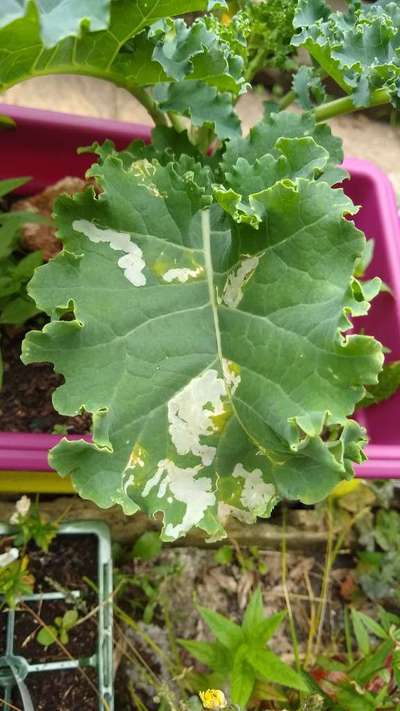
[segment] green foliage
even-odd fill
[[[258,71],[268,67],[277,68],[287,68],[293,49],[290,45],[293,34],[293,23],[294,15],[298,0],[261,0],[257,3],[252,0],[237,0],[230,3],[233,11],[240,10],[246,19],[248,30],[247,42],[248,54],[246,78],[250,81]]]
[[[29,289],[38,306],[54,318],[42,333],[32,332],[23,345],[23,362],[52,361],[67,381],[54,395],[55,407],[65,415],[85,409],[93,412],[93,443],[63,441],[51,454],[52,463],[62,475],[72,474],[77,491],[104,507],[119,503],[128,514],[141,508],[150,514],[164,511],[164,538],[171,541],[196,524],[215,537],[223,533],[216,513],[220,500],[255,517],[268,516],[279,495],[312,503],[324,497],[339,480],[352,474],[352,461],[362,461],[363,430],[348,417],[363,393],[363,384],[375,383],[382,363],[381,346],[364,335],[341,336],[350,326],[348,315],[364,315],[380,281],[362,285],[351,277],[356,258],[364,252],[364,237],[345,216],[355,211],[351,201],[324,181],[336,180],[339,145],[325,126],[316,127],[311,119],[282,114],[263,121],[248,138],[231,141],[221,164],[231,192],[242,174],[242,187],[252,194],[240,198],[257,231],[233,211],[239,224],[215,204],[207,211],[214,194],[229,214],[231,210],[210,169],[185,156],[164,166],[157,161],[138,160],[129,166],[111,149],[91,171],[102,189],[100,198],[90,192],[59,199],[56,210],[58,230],[67,250],[36,272]],[[114,294],[100,320],[95,316],[99,298],[99,285],[106,282]],[[73,302],[75,321],[58,320],[56,314]],[[288,371],[287,364],[296,361],[296,367]]]
[[[46,648],[54,644],[58,641],[64,646],[68,644],[70,632],[77,623],[79,619],[79,613],[74,609],[65,612],[63,616],[58,616],[54,618],[54,624],[50,625],[46,625],[40,629],[36,637],[37,642]]]
[[[299,31],[293,40],[293,45],[306,47],[317,64],[341,86],[352,98],[353,104],[358,107],[364,107],[374,103],[380,92],[395,106],[399,105],[400,87],[400,15],[397,3],[390,0],[379,0],[371,4],[355,0],[350,2],[348,12],[332,11],[323,0],[299,0],[293,26]]]
[[[15,546],[25,546],[31,541],[34,541],[38,547],[45,551],[48,551],[49,546],[56,535],[59,527],[57,523],[49,521],[43,517],[37,503],[30,505],[29,499],[25,496],[19,501],[27,500],[28,504],[26,512],[20,510],[17,502],[16,511],[11,518],[10,522],[15,526]]]
[[[83,27],[93,31],[106,29],[109,22],[110,6],[110,0],[72,0],[67,4],[62,0],[53,0],[49,2],[45,0],[5,0],[5,7],[2,7],[2,13],[0,17],[0,28],[24,16],[28,7],[34,8],[39,20],[44,45],[51,48],[61,40],[67,37],[80,35]]]
[[[323,103],[327,97],[326,91],[321,79],[320,73],[313,67],[306,66],[302,65],[293,77],[292,87],[300,104],[303,109],[309,110],[316,104]]]
[[[2,601],[6,603],[10,608],[15,608],[20,598],[33,592],[34,578],[28,571],[29,560],[28,556],[24,555],[11,562],[3,567],[0,564],[0,610],[2,605]]]
[[[368,520],[369,526],[366,531],[367,523],[359,524],[363,537],[368,537],[369,550],[358,552],[358,579],[364,593],[372,600],[393,599],[398,599],[400,587],[400,514],[396,511],[387,511],[380,509],[376,515]]]
[[[157,557],[161,553],[162,545],[158,532],[149,532],[144,533],[138,538],[133,547],[132,552],[134,558],[138,558],[142,560],[150,560]]]
[[[22,253],[18,243],[18,239],[21,227],[28,222],[46,222],[47,220],[39,215],[25,212],[16,211],[14,212],[0,212],[0,324],[21,324],[36,314],[38,310],[33,301],[26,293],[26,285],[31,278],[36,267],[42,264],[41,252],[33,252],[27,255]],[[0,197],[2,198],[29,180],[27,177],[0,181]]]
[[[230,546],[222,546],[218,548],[214,555],[215,562],[219,565],[229,565],[232,563],[234,555],[234,549]]]
[[[361,282],[358,278],[366,254],[365,239],[348,218],[356,209],[335,185],[343,178],[341,142],[314,119],[336,112],[328,103],[300,116],[280,112],[264,119],[245,139],[233,106],[260,65],[287,65],[288,38],[296,5],[294,0],[236,3],[236,7],[204,0],[147,0],[145,13],[140,3],[123,0],[71,2],[65,13],[60,0],[8,3],[0,27],[0,84],[3,89],[29,77],[54,73],[79,73],[107,79],[135,94],[157,124],[152,147],[135,142],[119,154],[109,142],[95,148],[100,160],[89,172],[100,188],[57,201],[57,228],[66,249],[49,264],[36,269],[35,256],[19,264],[24,278],[35,269],[29,293],[51,319],[42,332],[31,333],[24,345],[24,362],[50,361],[66,379],[53,398],[60,413],[93,412],[93,441],[60,442],[50,459],[61,475],[71,474],[78,493],[106,508],[117,502],[130,515],[139,509],[164,516],[163,538],[173,540],[197,525],[213,538],[225,535],[218,514],[221,502],[248,521],[269,514],[280,497],[312,503],[324,498],[336,483],[352,476],[353,464],[364,460],[365,432],[351,417],[367,386],[376,386],[383,359],[382,347],[369,336],[350,334],[351,318],[365,315],[380,281]],[[398,14],[393,3],[382,0],[369,7],[353,2],[346,16],[331,12],[322,0],[300,0],[295,15],[295,45],[307,46],[317,67],[300,70],[293,86],[307,108],[323,99],[318,77],[327,72],[355,99],[344,99],[348,111],[356,104],[395,100],[398,78]],[[188,26],[179,14],[210,10]],[[9,235],[14,216],[2,218]],[[74,320],[63,320],[65,309],[74,311]]]
[[[240,121],[232,106],[232,97],[227,93],[219,93],[215,87],[210,86],[202,82],[183,81],[173,84],[160,84],[155,94],[160,107],[164,111],[173,112],[190,118],[194,128],[204,127],[213,129],[218,137],[222,139],[234,137],[240,133]],[[211,140],[211,134],[208,139]]]
[[[397,709],[399,701],[398,644],[400,637],[400,619],[382,609],[378,610],[378,620],[352,608],[351,615],[355,649],[345,663],[337,660],[319,659],[319,666],[308,679],[310,684],[324,702],[319,708],[329,711],[382,711],[386,709]],[[353,652],[358,657],[354,660]]]
[[[222,160],[223,184],[214,188],[214,195],[219,204],[238,222],[247,223],[256,228],[266,219],[268,209],[265,201],[274,183],[288,179],[293,181],[302,178],[325,181],[330,184],[339,183],[347,174],[336,164],[343,159],[340,142],[333,138],[328,127],[316,125],[312,116],[307,114],[300,117],[293,114],[283,112],[269,114],[263,121],[252,128],[248,137],[230,140]]]
[[[229,684],[229,697],[234,704],[245,707],[255,689],[257,683],[265,680],[303,691],[308,691],[308,686],[299,675],[266,647],[267,643],[273,636],[285,617],[285,613],[279,613],[268,618],[264,614],[261,592],[258,588],[253,594],[244,615],[242,625],[240,626],[212,610],[205,608],[199,608],[199,613],[216,639],[212,642],[181,640],[180,643],[192,656],[210,669],[214,686]],[[206,676],[204,683],[209,684]]]
[[[241,56],[236,54],[238,42],[234,32],[220,33],[217,24],[201,18],[189,29],[182,20],[174,21],[167,16],[208,9],[206,0],[148,0],[144,13],[139,3],[128,0],[104,0],[99,4],[90,0],[83,3],[75,1],[67,11],[63,2],[52,2],[52,10],[46,14],[39,12],[36,3],[31,0],[17,12],[5,16],[0,26],[0,86],[2,90],[29,77],[60,73],[84,74],[109,80],[137,95],[152,115],[161,121],[162,115],[151,96],[143,89],[167,81],[167,92],[163,99],[164,105],[171,111],[185,114],[189,111],[196,125],[213,114],[201,115],[201,105],[194,99],[197,92],[219,119],[215,122],[222,137],[229,136],[238,125],[238,120],[233,111],[231,94],[217,97],[217,89],[227,91],[236,96],[243,85]],[[229,130],[222,129],[229,121]],[[189,99],[189,109],[184,103]],[[81,32],[82,19],[85,27]],[[176,82],[174,88],[169,82]]]
[[[400,386],[400,361],[395,361],[383,365],[383,368],[379,375],[377,384],[367,386],[365,395],[358,405],[359,408],[364,408],[375,405],[392,397],[398,390]]]
[[[0,324],[20,325],[40,312],[32,298],[28,296],[26,287],[33,274],[36,267],[43,263],[41,252],[34,252],[27,255],[21,252],[18,241],[21,228],[28,222],[46,222],[40,215],[16,211],[14,212],[0,212]],[[30,178],[17,178],[15,179],[0,180],[0,198],[3,198],[15,189],[27,182]],[[3,372],[2,359],[0,354],[0,387],[2,382]]]
[[[123,602],[125,608],[131,610],[134,617],[139,616],[145,624],[151,624],[157,608],[165,619],[165,598],[162,592],[162,587],[166,580],[170,581],[182,572],[181,566],[175,561],[154,561],[154,557],[150,558],[140,558],[144,561],[148,560],[152,561],[148,569],[142,566],[139,571],[132,570],[131,561],[121,560],[114,573],[114,585],[119,597]],[[133,563],[137,558],[134,545],[133,556]]]

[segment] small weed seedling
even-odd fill
[[[309,687],[302,677],[269,649],[267,644],[284,620],[285,612],[278,613],[270,617],[265,616],[262,601],[261,592],[258,588],[251,597],[241,625],[237,624],[208,608],[199,608],[200,615],[215,637],[215,641],[211,642],[180,640],[181,646],[200,662],[209,667],[211,673],[199,678],[204,690],[208,687],[227,688],[227,697],[241,708],[245,708],[251,697],[260,698],[271,698],[262,683],[267,682],[307,692]]]
[[[34,578],[29,571],[29,556],[26,551],[27,544],[32,541],[42,550],[47,551],[52,540],[57,535],[58,523],[47,521],[41,514],[37,503],[32,505],[29,497],[24,495],[17,501],[15,511],[11,517],[10,522],[14,528],[14,533],[2,542],[4,546],[11,542],[13,547],[8,547],[4,553],[0,554],[0,596],[9,607],[16,607],[19,597],[33,593]]]
[[[64,645],[68,644],[69,640],[69,633],[79,620],[79,613],[74,609],[68,611],[62,616],[58,616],[54,618],[54,623],[51,625],[47,625],[40,629],[36,637],[37,641],[47,649],[47,648],[58,640]]]

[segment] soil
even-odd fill
[[[80,591],[79,599],[74,604],[81,619],[94,609],[97,603],[97,595],[86,580],[91,580],[95,585],[97,580],[97,540],[95,536],[87,535],[60,535],[52,543],[47,553],[32,545],[28,546],[29,560],[29,569],[35,579],[35,592],[62,591]],[[35,640],[39,627],[37,616],[46,623],[51,624],[56,616],[62,616],[66,610],[72,609],[71,602],[68,598],[64,600],[42,600],[38,602],[26,602],[23,609],[17,608],[15,619],[14,652],[26,658],[30,663],[59,662],[72,658],[87,658],[95,653],[97,636],[97,616],[95,615],[70,631],[68,643],[62,648],[55,643],[46,649]],[[26,682],[36,711],[97,711],[98,705],[96,670],[88,666],[77,669],[33,673],[27,677]],[[23,707],[17,690],[14,690],[12,702],[18,709]],[[5,614],[3,615],[2,638],[0,642],[0,654],[4,653]]]
[[[73,417],[65,417],[57,413],[52,404],[52,395],[56,388],[64,382],[63,377],[55,373],[50,364],[34,364],[26,366],[20,361],[21,345],[26,333],[31,330],[40,328],[45,322],[45,318],[38,318],[22,327],[13,327],[3,328],[1,332],[1,347],[4,364],[4,377],[3,386],[0,391],[0,431],[13,432],[32,432],[53,433],[57,428],[60,434],[86,434],[90,432],[91,424],[91,416],[87,413]]]
[[[91,684],[96,685],[96,671],[91,668],[66,670],[56,673],[52,672],[45,674],[41,672],[33,674],[29,677],[29,690],[35,711],[98,711],[98,701]],[[17,692],[12,702],[17,708],[22,710],[22,703]]]
[[[68,176],[47,188],[38,194],[15,201],[12,206],[12,210],[39,214],[45,217],[50,218],[52,214],[55,200],[62,194],[72,195],[83,190],[87,187],[87,183],[83,179]],[[22,229],[21,240],[23,248],[29,251],[41,250],[44,260],[47,261],[56,255],[62,249],[62,243],[55,235],[55,229],[53,225],[40,224],[36,223],[27,223]]]

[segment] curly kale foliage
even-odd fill
[[[337,82],[347,93],[351,94],[354,105],[358,107],[368,106],[377,96],[377,92],[383,92],[394,106],[398,107],[400,98],[400,10],[398,2],[391,0],[379,0],[371,4],[353,0],[347,12],[332,12],[323,0],[300,0],[294,19],[294,27],[298,30],[292,42],[296,47],[305,46],[319,66]]]
[[[18,11],[0,16],[0,86],[3,90],[30,77],[61,73],[84,74],[109,80],[131,92],[141,100],[154,118],[165,123],[166,119],[147,90],[158,85],[158,100],[162,110],[190,117],[195,127],[206,126],[223,138],[230,137],[239,131],[240,125],[233,108],[234,100],[245,88],[244,71],[245,43],[240,23],[224,28],[212,14],[199,18],[189,28],[182,18],[174,21],[173,17],[191,11],[206,10],[209,4],[206,0],[148,0],[144,3],[134,0],[109,0],[100,4],[90,1],[68,4],[68,8],[58,0],[49,4],[31,0],[18,5]],[[65,13],[64,24],[60,25],[60,13]],[[53,11],[44,12],[49,5]],[[216,8],[222,3],[212,3]],[[104,5],[104,13],[99,12]]]
[[[247,76],[250,80],[258,70],[269,67],[278,68],[287,68],[288,59],[294,50],[291,46],[291,41],[293,34],[293,20],[298,0],[262,0],[258,3],[251,0],[239,0],[232,4],[235,10],[239,10],[246,23],[247,29],[248,61],[248,69]]]
[[[212,166],[187,155],[165,158],[158,134],[158,159],[151,148],[135,145],[119,155],[110,144],[97,148],[101,161],[89,171],[101,189],[58,200],[55,216],[65,251],[35,273],[29,292],[52,319],[42,332],[32,332],[24,342],[24,362],[51,361],[66,380],[53,396],[56,409],[68,415],[85,409],[93,413],[93,443],[63,441],[52,451],[51,462],[62,475],[71,474],[78,492],[105,508],[118,502],[128,514],[140,508],[149,514],[164,513],[164,539],[178,538],[196,524],[213,537],[224,535],[218,509],[222,502],[248,519],[268,515],[280,496],[312,502],[323,498],[339,480],[352,475],[352,462],[362,462],[365,431],[350,417],[367,384],[376,382],[383,358],[380,345],[369,336],[348,334],[351,315],[364,315],[379,282],[362,285],[351,276],[357,260],[364,253],[365,238],[347,218],[356,209],[342,191],[329,185],[342,151],[325,126],[315,126],[311,119],[283,113],[263,120],[247,138],[230,141],[221,164],[228,183],[237,188],[235,176],[246,170],[244,203],[257,207],[255,228],[225,206]],[[67,322],[57,315],[72,307],[76,318]]]

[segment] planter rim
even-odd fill
[[[12,105],[0,102],[0,112],[11,116],[22,126],[55,131],[60,134],[64,131],[74,135],[79,145],[80,134],[98,134],[103,139],[108,133],[112,140],[129,142],[134,138],[148,142],[151,137],[151,126],[126,122]],[[353,178],[361,178],[371,183],[383,208],[380,215],[384,230],[387,235],[393,235],[393,239],[386,239],[385,244],[389,257],[390,265],[395,283],[400,285],[400,232],[395,195],[390,180],[380,168],[365,159],[348,157],[343,164]],[[0,432],[0,471],[41,472],[53,471],[47,461],[48,451],[64,437],[53,434]],[[361,465],[355,465],[356,476],[363,478],[378,479],[400,479],[400,445],[371,444],[366,447],[368,460]],[[90,441],[90,436],[72,435],[66,439],[83,439]],[[397,320],[400,324],[400,298],[396,304]]]
[[[150,139],[151,135],[152,126],[140,123],[129,122],[112,119],[108,119],[68,113],[49,110],[39,109],[0,102],[0,113],[9,116],[21,124],[26,123],[39,125],[45,128],[54,129],[55,127],[60,130],[65,128],[69,133],[73,132],[80,133],[84,128],[94,132],[104,133],[104,131],[108,131],[112,133],[126,134],[127,140],[132,136],[132,128],[134,128],[135,138],[147,141]],[[6,130],[15,130],[11,128]]]

